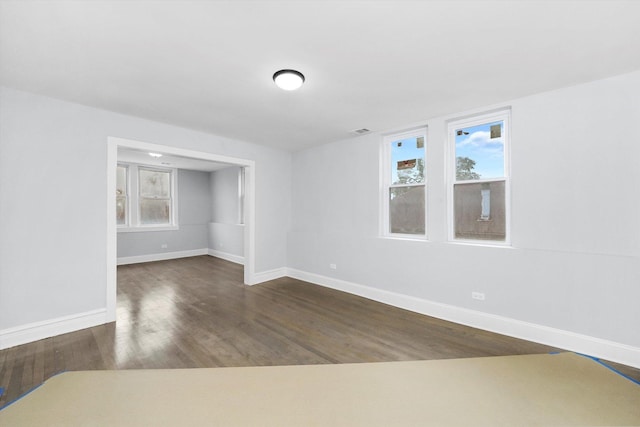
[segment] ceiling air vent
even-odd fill
[[[362,135],[371,132],[369,129],[365,128],[360,128],[362,129],[356,129],[351,132],[357,135]]]

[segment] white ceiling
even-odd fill
[[[119,162],[131,163],[138,164],[155,166],[167,168],[183,169],[207,172],[211,172],[229,167],[233,167],[232,165],[210,161],[160,153],[155,153],[163,156],[158,158],[150,156],[149,152],[123,147],[118,147],[117,157]]]
[[[356,129],[389,130],[438,116],[510,100],[514,98],[640,69],[640,1],[500,1],[340,1],[307,1],[285,2],[263,1],[0,1],[0,84],[109,110],[293,151],[347,137]],[[300,91],[286,92],[276,88],[270,77],[280,68],[295,68],[306,74],[307,81]]]

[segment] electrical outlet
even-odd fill
[[[168,248],[168,246],[165,242],[165,244],[161,244],[161,248],[164,249]]]
[[[335,270],[337,269],[337,265],[333,263],[332,263],[329,265],[330,269]]]
[[[478,300],[484,301],[485,299],[485,294],[480,292],[472,292],[472,298]]]

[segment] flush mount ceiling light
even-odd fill
[[[162,157],[162,154],[158,153],[149,152],[148,154],[152,157],[154,158],[158,158]]]
[[[287,69],[277,71],[273,76],[273,79],[276,85],[280,88],[284,90],[290,91],[295,90],[301,87],[305,80],[305,78],[303,74],[295,70]]]

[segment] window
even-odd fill
[[[420,237],[424,238],[426,234],[426,218],[425,214],[426,188],[426,127],[417,130],[386,136],[383,141],[383,153],[384,165],[382,173],[383,179],[382,189],[383,193],[383,234],[397,236]]]
[[[177,229],[176,200],[176,171],[172,169],[165,169],[132,164],[119,164],[117,168],[116,205],[117,224],[120,231],[146,231],[158,229]]]
[[[128,168],[124,165],[117,165],[116,182],[116,209],[117,225],[126,225],[128,220],[127,210],[128,210],[128,192],[127,185],[128,181],[127,177],[128,173]]]
[[[171,222],[171,172],[140,167],[138,170],[139,180],[139,222],[143,225],[169,225]]]
[[[509,240],[509,172],[508,161],[509,139],[509,111],[494,113],[449,123],[450,169],[449,187],[450,211],[450,240],[482,241],[508,244]]]

